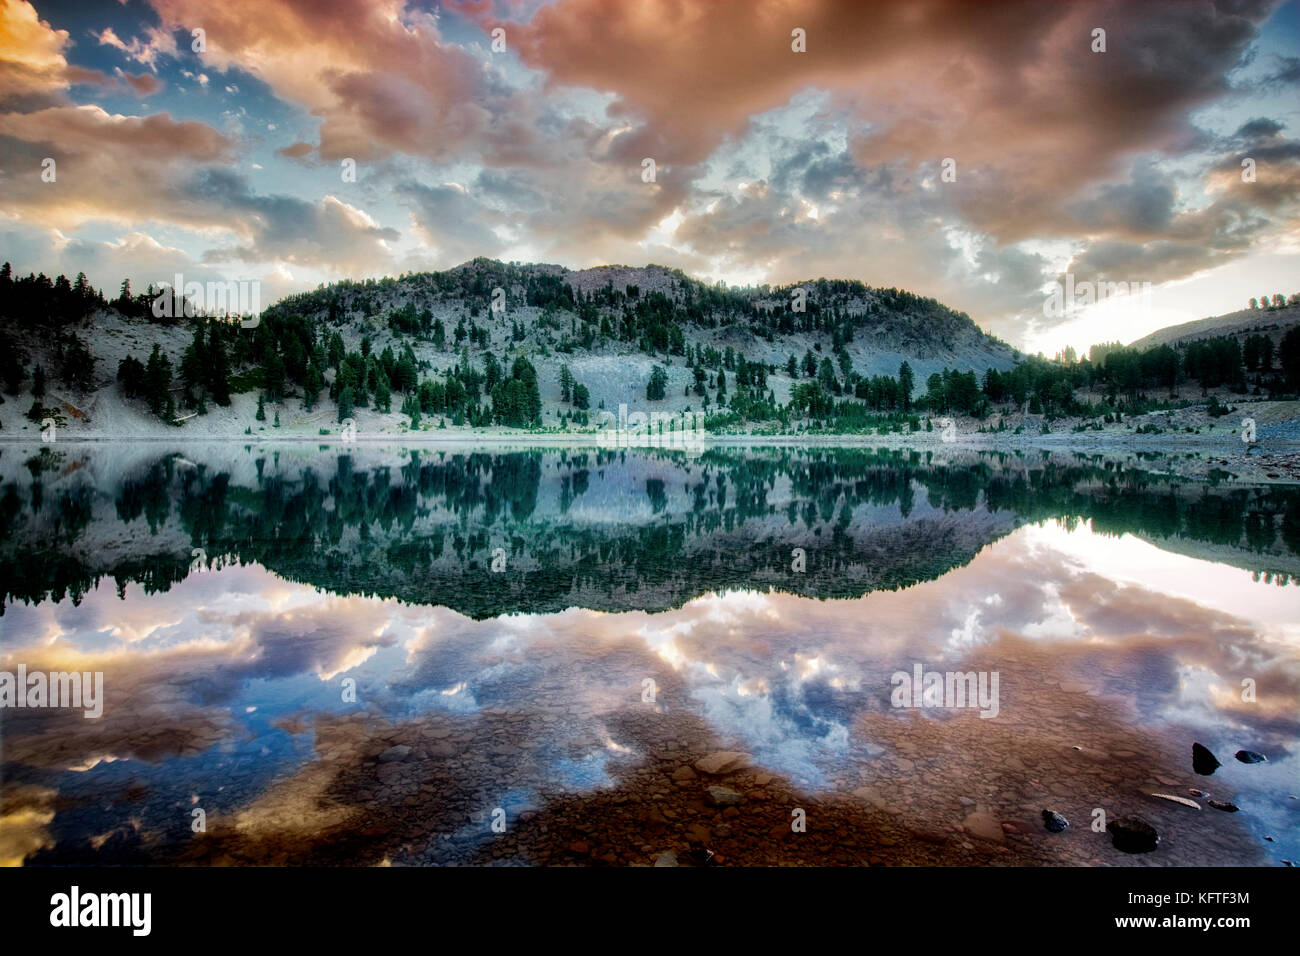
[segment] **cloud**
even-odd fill
[[[433,249],[435,260],[446,268],[480,255],[496,256],[505,245],[486,223],[503,218],[469,196],[465,188],[450,184],[433,187],[416,184],[408,184],[397,188],[397,194],[409,203],[416,231]]]
[[[71,44],[67,30],[54,30],[48,22],[41,20],[32,4],[23,0],[6,0],[0,7],[0,105],[8,109],[20,105],[30,108],[62,102],[62,92],[75,83],[105,83],[110,81],[102,72],[69,65],[63,51]]]
[[[301,265],[328,266],[355,274],[386,265],[392,257],[386,244],[400,237],[398,231],[380,225],[364,211],[330,194],[315,202],[282,195],[266,196],[252,193],[243,177],[226,170],[206,169],[191,179],[187,189],[204,208],[224,211],[228,228],[249,240],[241,246],[212,250],[204,255],[204,261],[211,263],[241,260],[252,262],[279,261]]]
[[[172,32],[155,26],[145,26],[144,31],[145,39],[134,37],[129,43],[122,41],[111,27],[104,28],[96,37],[100,45],[108,46],[119,50],[132,60],[146,66],[156,72],[159,58],[164,56],[175,59],[180,53]]]
[[[114,73],[123,81],[139,96],[146,97],[154,94],[161,90],[165,84],[152,74],[142,74],[134,75],[117,68]]]
[[[468,148],[484,154],[488,162],[523,162],[533,150],[535,138],[525,103],[489,73],[486,60],[442,39],[436,18],[399,0],[336,0],[305,7],[290,0],[235,0],[215,6],[198,0],[151,0],[168,31],[201,22],[206,32],[205,66],[222,71],[243,70],[268,84],[280,98],[299,105],[321,119],[319,153],[324,160],[376,160],[398,152],[444,160]]]

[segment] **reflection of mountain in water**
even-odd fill
[[[665,609],[712,590],[767,587],[814,597],[848,597],[934,579],[1025,522],[1054,517],[1089,519],[1103,533],[1131,533],[1263,573],[1295,576],[1300,569],[1300,489],[1191,482],[1076,457],[968,453],[948,461],[917,452],[855,449],[714,450],[697,459],[668,453],[543,451],[483,453],[324,448],[209,447],[166,456],[144,447],[6,448],[0,458],[0,569],[7,599],[37,601],[84,593],[103,577],[165,590],[205,559],[261,563],[281,576],[337,592],[391,595],[412,603],[444,605],[479,619],[513,611],[548,612],[576,605],[598,609]]]

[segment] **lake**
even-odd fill
[[[0,446],[0,672],[102,674],[101,715],[48,694],[0,709],[0,857],[6,864],[647,865],[1275,865],[1300,855],[1300,786],[1295,751],[1300,705],[1300,487],[1173,478],[1157,459],[1138,466],[1093,454],[715,447],[699,453],[625,449],[506,450],[299,443],[61,443]],[[1160,834],[1150,853],[1114,845],[1137,816]],[[1207,747],[1221,765],[1206,775],[1193,768],[1192,743]],[[1046,829],[1044,809],[1069,820],[1061,833]]]

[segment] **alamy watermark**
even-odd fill
[[[1152,282],[1134,282],[1084,281],[1076,283],[1073,273],[1066,273],[1064,285],[1059,281],[1052,283],[1043,305],[1044,318],[1062,318],[1081,309],[1113,298],[1126,297],[1135,298],[1142,309],[1149,309],[1151,304]]]
[[[605,409],[596,414],[596,422],[598,426],[597,443],[603,447],[614,448],[659,448],[681,451],[692,456],[700,455],[707,447],[706,433],[703,424],[703,417],[694,413],[675,414],[659,411],[628,411],[628,404],[620,403],[617,415]]]
[[[895,708],[980,708],[980,718],[995,718],[999,711],[999,671],[943,672],[925,671],[921,663],[914,663],[912,673],[897,671],[890,677],[894,688],[891,694],[891,705]]]
[[[161,287],[152,304],[154,318],[189,318],[199,314],[228,318],[238,318],[243,328],[256,328],[260,323],[261,299],[260,280],[206,281],[185,281],[182,273],[176,273],[174,283],[161,282]]]
[[[0,708],[82,708],[86,719],[95,719],[102,716],[104,699],[103,693],[104,675],[102,671],[91,672],[35,671],[29,673],[25,665],[19,665],[16,673],[8,671],[0,671]]]

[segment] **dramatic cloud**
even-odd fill
[[[769,0],[747,9],[701,0],[564,0],[535,4],[454,3],[438,8],[419,0],[229,0],[150,0],[150,8],[72,14],[5,0],[0,17],[0,127],[5,215],[39,227],[74,230],[105,220],[152,235],[160,225],[185,232],[184,250],[195,262],[309,266],[337,275],[447,266],[481,255],[583,266],[656,261],[732,282],[788,282],[821,275],[851,277],[937,296],[1018,345],[1058,320],[1042,317],[1043,285],[1068,269],[1082,278],[1174,283],[1298,246],[1300,148],[1284,105],[1300,58],[1293,22],[1265,0],[974,4],[953,0],[907,3]],[[39,178],[46,157],[58,161],[58,185]],[[356,181],[339,174],[355,161]],[[799,30],[807,51],[791,49]]]

